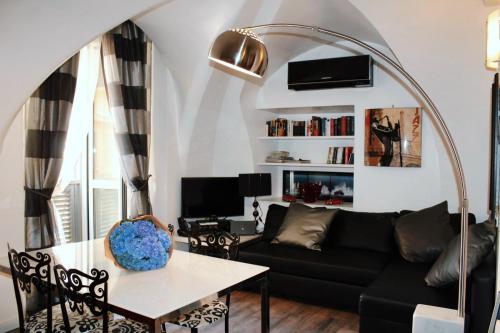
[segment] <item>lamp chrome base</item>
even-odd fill
[[[413,315],[412,333],[464,333],[465,321],[463,317],[459,317],[457,310],[426,305],[418,304]]]

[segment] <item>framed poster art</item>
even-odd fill
[[[365,151],[364,160],[366,166],[401,167],[421,167],[422,135],[422,112],[421,108],[378,108],[365,110]]]

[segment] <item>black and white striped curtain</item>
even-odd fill
[[[119,149],[121,162],[122,176],[132,191],[132,196],[130,200],[129,213],[131,217],[152,213],[148,186],[149,172],[150,114],[151,50],[151,43],[143,31],[131,21],[127,21],[104,35],[102,41],[102,52],[103,68],[109,106],[112,115],[116,139]]]
[[[25,146],[25,246],[27,250],[45,248],[58,244],[57,228],[50,202],[61,169],[63,154],[76,85],[79,54],[76,54],[50,75],[30,97],[24,106],[26,135]]]

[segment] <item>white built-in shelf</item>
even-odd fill
[[[354,140],[355,136],[262,136],[258,138],[261,140],[277,140],[275,141],[284,140]]]
[[[353,172],[355,167],[351,164],[337,164],[315,163],[274,163],[262,162],[264,163],[259,163],[256,165],[261,166],[287,167],[298,167],[307,168],[316,167],[321,168],[336,169],[340,171],[341,172]]]
[[[352,210],[353,208],[353,204],[351,203],[347,203],[347,202],[340,205],[326,205],[323,200],[318,200],[317,202],[311,203],[306,203],[301,200],[297,200],[296,202],[301,203],[310,207],[324,207],[333,209],[336,208],[340,208],[346,210]],[[261,197],[257,199],[260,202],[264,202],[278,204],[286,206],[290,206],[290,202],[285,201],[280,197]]]

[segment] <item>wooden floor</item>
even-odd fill
[[[270,302],[271,333],[353,333],[358,332],[359,322],[359,318],[357,314],[350,313],[317,306],[310,305],[279,298],[271,297]],[[230,332],[235,333],[256,333],[260,332],[260,295],[256,293],[246,292],[233,292],[231,298],[230,321]],[[200,331],[200,333],[224,333],[224,322],[222,319],[220,322]],[[185,329],[174,326],[168,326],[168,333],[189,333],[190,329]]]
[[[359,318],[357,314],[339,311],[327,308],[305,304],[279,298],[271,297],[270,303],[271,333],[332,333],[353,333],[358,332],[359,322]],[[260,295],[256,293],[244,292],[234,292],[231,297],[230,320],[230,332],[239,333],[256,333],[260,332]],[[200,330],[200,333],[224,333],[224,322],[222,321],[206,329]],[[169,326],[168,333],[189,333],[190,329],[183,329],[173,326]]]

